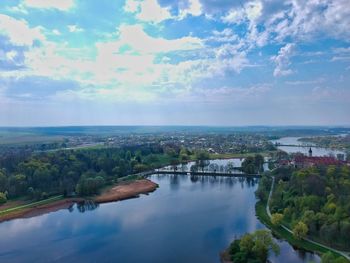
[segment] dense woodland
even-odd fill
[[[186,150],[173,147],[162,147],[158,144],[134,147],[75,150],[58,151],[27,155],[5,155],[0,157],[0,202],[5,202],[6,198],[11,199],[24,196],[31,199],[42,199],[52,195],[59,194],[70,195],[74,194],[83,195],[92,195],[97,193],[100,188],[108,184],[115,183],[118,179],[127,175],[136,173],[168,164],[176,164],[189,158]]]
[[[271,211],[273,213],[273,219],[280,220],[289,227],[294,230],[296,236],[302,237],[306,234],[316,240],[329,245],[343,249],[350,249],[350,167],[344,166],[313,167],[299,170],[294,170],[291,168],[278,169],[274,171],[276,182],[270,205]],[[263,200],[267,198],[267,193],[270,188],[268,178],[264,178],[257,192],[258,197]]]

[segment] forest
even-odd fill
[[[60,194],[67,196],[75,195],[86,196],[98,193],[99,189],[106,185],[112,184],[117,182],[119,178],[169,164],[175,164],[182,160],[187,160],[187,150],[182,150],[175,147],[162,147],[158,144],[133,147],[89,149],[71,150],[48,152],[27,155],[11,154],[0,156],[0,203],[4,203],[7,199],[11,199],[19,197],[24,197],[37,200],[44,199],[50,196]]]
[[[308,236],[315,240],[333,247],[346,250],[350,249],[350,168],[345,165],[343,166],[313,167],[297,170],[290,168],[282,168],[276,169],[273,173],[276,182],[270,205],[272,216],[272,220],[282,221],[285,225],[292,229],[297,238]],[[268,179],[264,179],[257,194],[260,199],[266,199],[266,191],[263,191],[264,185],[268,185]]]

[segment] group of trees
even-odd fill
[[[242,163],[242,171],[248,174],[254,174],[258,173],[263,172],[263,168],[264,160],[263,156],[259,154],[257,154],[253,157],[254,156],[248,156],[247,159],[246,157]]]
[[[234,240],[234,241],[230,246],[228,252],[233,263],[263,263],[267,262],[268,254],[271,249],[275,254],[279,254],[279,247],[274,241],[271,234],[268,230],[258,230],[253,233],[249,233],[244,235],[239,239]]]
[[[134,173],[140,172],[169,164],[174,159],[179,159],[180,149],[164,148],[158,144],[134,147],[114,148],[86,149],[60,151],[40,153],[21,157],[12,155],[0,157],[0,204],[5,202],[9,199],[21,196],[25,196],[35,199],[41,199],[51,195],[58,194],[68,195],[75,193],[82,195],[87,195],[96,194],[102,186],[113,183],[119,178]]]
[[[300,238],[307,235],[326,244],[343,249],[350,249],[350,167],[345,166],[312,167],[306,169],[296,170],[289,168],[283,168],[277,169],[274,173],[276,182],[270,205],[271,212],[282,215],[283,223],[292,228],[295,236]],[[263,185],[257,192],[258,197],[263,200],[266,196]]]

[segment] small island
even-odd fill
[[[267,262],[270,250],[271,251],[276,254],[279,254],[279,247],[273,239],[270,231],[266,230],[257,230],[253,233],[248,233],[244,235],[240,238],[233,241],[229,247],[221,256],[221,261],[224,263],[263,263]]]

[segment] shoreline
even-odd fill
[[[92,200],[97,203],[104,203],[120,201],[132,198],[137,198],[142,194],[146,194],[150,193],[154,191],[158,188],[157,184],[148,179],[139,179],[139,180],[123,182],[119,184],[113,186],[103,191],[98,195],[94,197],[90,198],[65,198],[61,199],[48,203],[35,205],[35,202],[32,207],[30,205],[27,207],[1,214],[1,209],[0,212],[0,223],[11,220],[16,219],[25,218],[29,218],[69,208],[75,204],[83,202],[87,200]]]

